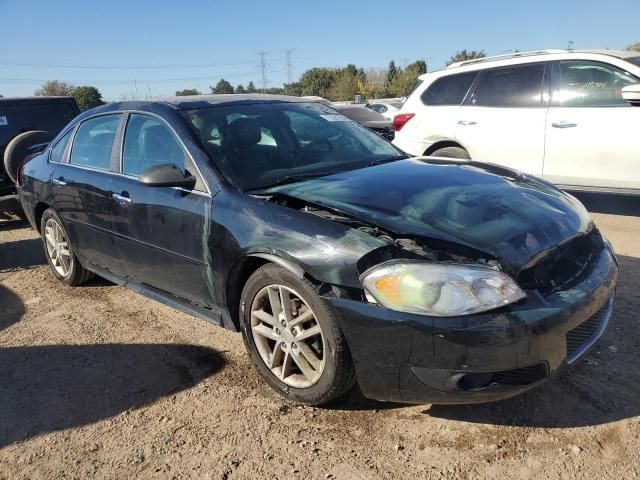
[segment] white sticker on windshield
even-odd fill
[[[4,126],[8,125],[8,121],[6,116],[0,116],[0,126]]]
[[[326,120],[332,122],[343,121],[347,121],[351,120],[347,117],[341,114],[321,114],[320,116]]]

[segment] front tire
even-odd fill
[[[45,255],[53,273],[58,280],[67,285],[72,286],[80,285],[90,280],[95,274],[85,269],[80,263],[75,253],[68,234],[60,218],[54,210],[49,208],[42,214],[40,229]]]
[[[351,356],[345,339],[332,308],[319,297],[317,286],[305,279],[301,279],[279,265],[267,264],[259,268],[247,281],[241,296],[240,317],[242,334],[253,364],[267,384],[284,397],[295,402],[311,405],[322,405],[338,397],[354,385],[355,377]]]

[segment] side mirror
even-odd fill
[[[196,178],[193,176],[185,176],[181,170],[175,164],[161,164],[149,168],[143,171],[139,177],[139,182],[145,185],[157,187],[181,187],[189,189],[193,188],[196,183]]]
[[[640,106],[640,83],[636,83],[623,87],[621,91],[622,97],[628,102],[635,106]]]

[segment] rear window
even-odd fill
[[[421,99],[425,105],[439,106],[446,105],[457,105],[461,104],[474,81],[477,76],[477,72],[468,72],[465,73],[447,76],[438,79],[422,94]]]
[[[81,124],[76,134],[72,148],[70,159],[71,164],[89,167],[104,170],[108,170],[110,166],[111,155],[117,129],[121,116],[120,114],[115,114],[96,117],[88,120]]]
[[[472,104],[479,106],[502,107],[538,107],[542,106],[545,63],[535,63],[488,70],[484,72],[473,95]]]

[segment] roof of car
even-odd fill
[[[179,109],[186,109],[195,108],[207,105],[213,106],[240,103],[261,103],[284,102],[311,102],[316,101],[311,99],[282,95],[260,94],[213,94],[211,95],[202,95],[184,96],[164,97],[151,100],[151,102],[162,102],[174,106]]]
[[[540,50],[520,52],[516,52],[505,54],[471,59],[453,63],[447,66],[444,70],[456,69],[462,67],[477,67],[482,68],[483,65],[493,62],[503,62],[520,61],[531,57],[542,56],[559,56],[557,55],[569,56],[589,54],[594,55],[605,55],[622,59],[630,58],[640,56],[639,52],[623,50],[597,49],[582,49],[578,50],[554,49]],[[420,78],[426,77],[430,72],[421,76]]]

